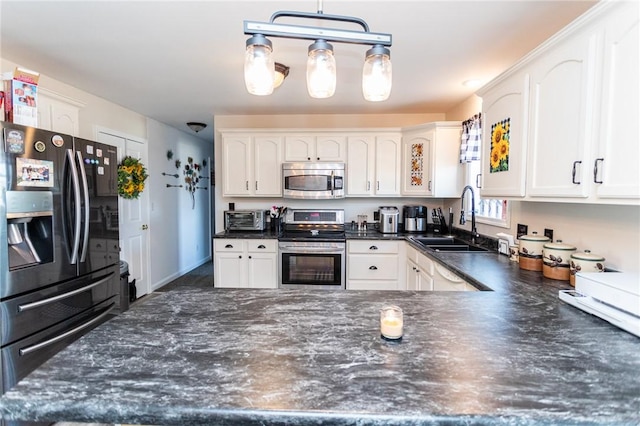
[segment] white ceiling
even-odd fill
[[[243,65],[246,37],[243,33],[243,20],[268,21],[272,13],[281,10],[317,12],[318,1],[248,1],[228,0],[190,1],[20,1],[2,0],[0,5],[1,57],[187,132],[186,121],[202,121],[209,127],[198,135],[212,141],[214,116],[232,114],[340,114],[443,113],[464,100],[476,90],[462,86],[464,80],[479,79],[485,84],[594,4],[588,0],[434,1],[403,0],[367,1],[328,0],[320,3],[324,13],[364,18],[372,32],[392,33],[393,88],[389,101],[376,103],[365,102],[361,93],[361,72],[366,46],[334,43],[338,74],[336,94],[331,99],[312,99],[307,95],[305,70],[308,41],[272,38],[275,60],[291,67],[289,78],[271,96],[259,97],[246,93],[243,78]],[[276,22],[335,27],[357,30],[361,27],[323,21],[283,19]]]

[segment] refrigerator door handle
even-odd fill
[[[77,264],[78,260],[78,254],[80,242],[81,224],[81,206],[79,202],[80,198],[80,192],[78,172],[75,163],[72,149],[67,149],[67,158],[69,162],[74,192],[75,208],[75,220],[73,238],[73,243],[71,253],[71,257],[70,264]]]
[[[115,307],[115,303],[112,303],[107,309],[107,310],[96,317],[87,322],[65,332],[52,338],[36,344],[23,348],[19,349],[19,355],[23,356],[38,350],[55,343],[67,337],[77,333],[101,320],[109,314]]]
[[[83,287],[55,296],[45,299],[38,300],[38,301],[25,304],[18,305],[18,312],[23,312],[31,309],[38,308],[45,305],[70,297],[103,284],[112,278],[114,274],[112,273],[105,277],[93,283]]]
[[[88,248],[89,232],[90,207],[89,202],[88,182],[84,165],[84,162],[81,151],[77,151],[76,153],[83,183],[84,209],[84,227],[82,249],[80,258],[80,262],[85,262]]]

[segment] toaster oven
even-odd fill
[[[266,224],[266,217],[265,210],[233,210],[233,211],[224,211],[224,222],[226,231],[261,231],[265,230]]]

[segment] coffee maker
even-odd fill
[[[404,232],[426,232],[427,226],[427,207],[422,205],[407,205],[403,207],[403,214]]]

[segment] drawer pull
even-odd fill
[[[369,270],[377,270],[378,268],[374,265],[373,265],[369,267]]]
[[[256,248],[261,249],[265,249],[266,247],[265,246],[261,244],[262,245],[260,245]]]
[[[577,165],[582,163],[582,161],[578,160],[573,162],[572,173],[572,183],[575,184],[581,184],[581,182],[577,181],[576,180],[577,169]]]
[[[374,245],[372,247],[371,245],[369,249],[372,250],[378,250],[378,247]]]
[[[597,184],[602,184],[603,182],[604,181],[600,180],[597,179],[599,167],[598,166],[599,162],[601,165],[604,160],[604,158],[597,158],[594,162],[593,181]]]
[[[233,248],[233,245],[229,244],[225,245],[225,248]]]

